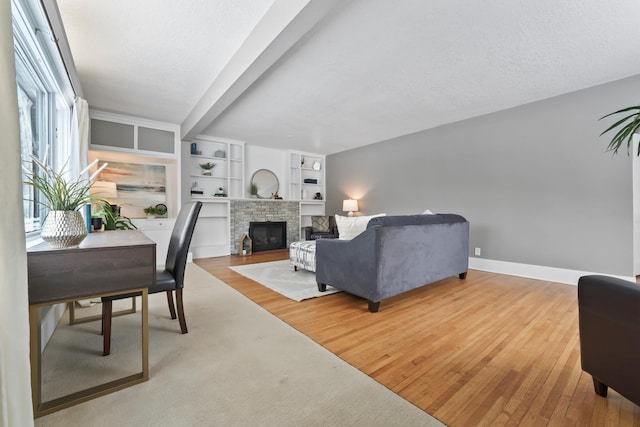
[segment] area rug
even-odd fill
[[[328,285],[326,292],[318,292],[315,273],[300,269],[295,271],[289,260],[283,260],[239,266],[231,266],[229,268],[244,276],[249,278],[295,301],[299,302],[303,300],[327,295],[339,292],[341,291]]]
[[[165,295],[159,294],[149,295],[149,346],[150,380],[37,419],[35,426],[172,426],[233,426],[444,426],[439,421],[347,363],[199,267],[190,263],[186,269],[184,302],[189,334],[181,334],[177,320],[170,319]],[[106,376],[121,375],[124,369],[140,363],[140,315],[117,316],[113,320],[111,356],[101,357],[100,321],[70,326],[66,317],[61,320],[43,354],[44,393],[57,394]]]

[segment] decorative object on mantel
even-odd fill
[[[225,151],[221,150],[216,150],[214,154],[214,157],[221,158],[226,158],[226,154]]]
[[[256,184],[257,186],[256,197],[264,199],[269,199],[273,198],[273,195],[279,191],[279,181],[275,173],[267,169],[260,169],[255,171],[251,179],[251,184]]]
[[[100,172],[105,168],[106,164],[102,165],[89,179],[81,177],[99,161],[97,159],[83,170],[75,181],[68,181],[65,177],[66,173],[53,170],[47,163],[47,159],[42,161],[31,155],[30,169],[23,165],[24,174],[26,178],[24,184],[31,185],[39,191],[40,200],[35,201],[50,210],[42,226],[41,238],[51,246],[55,248],[65,248],[79,245],[88,233],[87,224],[78,209],[101,199],[91,194],[91,186]]]
[[[320,192],[316,192],[314,198],[314,200],[323,200],[323,198]]]
[[[217,191],[214,195],[214,197],[227,197],[227,195],[223,187],[219,187]]]
[[[273,196],[273,199],[278,200],[282,200],[284,199],[280,196],[279,195],[277,191],[276,191]]]
[[[258,184],[252,181],[249,188],[250,194],[253,198],[257,198],[258,192]]]
[[[252,251],[252,240],[247,233],[244,233],[241,237],[239,243],[239,254],[244,255],[250,255]]]
[[[199,166],[201,167],[202,171],[202,175],[209,176],[211,176],[212,172],[211,171],[216,165],[216,163],[211,162],[207,162],[205,163],[200,163]]]

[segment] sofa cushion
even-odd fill
[[[372,218],[380,217],[387,215],[383,213],[384,214],[379,214],[367,216],[355,216],[351,217],[335,215],[336,222],[339,234],[339,239],[344,240],[350,240],[352,239],[364,231],[367,227],[367,225]]]

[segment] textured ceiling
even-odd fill
[[[301,35],[244,89],[214,115],[197,115],[204,133],[277,148],[291,148],[328,154],[589,87],[640,73],[640,3],[636,0],[487,0],[483,1],[455,0],[356,0],[339,2],[312,27]],[[270,2],[250,1],[128,2],[123,1],[93,2],[58,0],[80,78],[91,107],[182,123],[224,66],[268,8]],[[208,102],[214,111],[216,100]]]
[[[58,0],[57,2],[85,97],[92,108],[116,112],[175,123],[181,123],[271,5],[274,0],[194,0],[182,1],[160,0],[116,0],[98,1],[76,0]]]

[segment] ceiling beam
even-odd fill
[[[332,10],[341,1],[337,0],[310,0],[282,1],[276,0],[268,11],[211,85],[181,125],[181,140],[190,141],[202,132],[208,126],[297,42]]]

